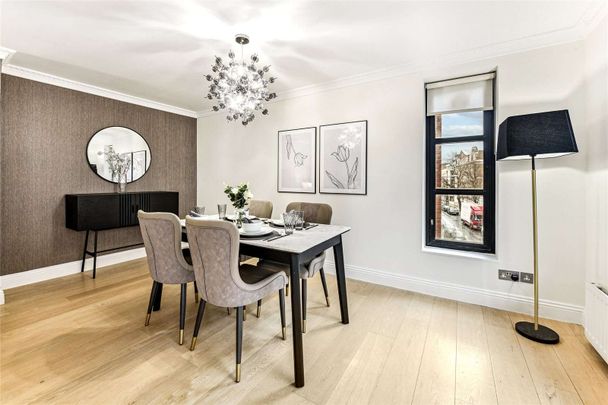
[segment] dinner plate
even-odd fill
[[[284,226],[284,221],[281,219],[274,219],[270,220],[270,223],[275,226],[282,227]]]
[[[239,233],[241,236],[248,237],[252,237],[268,235],[274,231],[270,228],[268,227],[262,227],[259,231],[251,232],[246,232],[242,229],[243,228],[239,229]]]

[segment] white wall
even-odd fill
[[[608,286],[608,17],[604,19],[588,37],[585,44],[586,60],[585,85],[586,89],[586,117],[589,133],[589,143],[587,187],[588,236],[587,252],[589,261],[587,270],[588,280]]]
[[[532,272],[531,201],[529,161],[499,162],[497,166],[497,260],[483,260],[424,252],[422,248],[424,119],[424,83],[428,81],[490,71],[497,68],[497,123],[511,115],[546,110],[569,108],[581,153],[558,159],[540,161],[538,177],[540,241],[540,299],[558,302],[579,309],[584,303],[584,278],[586,257],[585,178],[587,149],[583,77],[585,53],[584,42],[577,42],[458,66],[435,69],[277,102],[270,105],[270,116],[258,118],[247,127],[226,123],[222,114],[201,118],[198,122],[198,205],[207,205],[209,212],[215,212],[215,203],[227,201],[222,192],[224,183],[249,181],[256,198],[272,200],[277,214],[282,211],[288,202],[293,200],[327,202],[334,207],[333,223],[352,225],[352,231],[345,238],[345,260],[351,273],[367,274],[367,280],[377,273],[380,283],[391,279],[413,281],[433,292],[433,285],[450,286],[452,292],[461,290],[498,297],[532,296],[532,285],[497,280],[498,267]],[[281,194],[276,192],[277,130],[368,119],[368,196]],[[527,300],[523,306],[508,308],[532,310]],[[567,318],[557,313],[544,312],[549,316]],[[408,281],[394,284],[408,287]],[[489,305],[498,302],[490,298]]]

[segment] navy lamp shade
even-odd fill
[[[568,110],[555,111],[513,116],[506,119],[500,124],[499,129],[497,147],[497,160],[510,159],[525,159],[530,157],[541,158],[556,157],[578,152]]]

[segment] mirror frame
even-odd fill
[[[127,182],[127,184],[131,184],[143,178],[148,173],[152,166],[151,151],[150,145],[144,136],[139,133],[132,128],[120,125],[111,125],[102,128],[96,131],[89,139],[86,145],[85,150],[85,157],[87,164],[89,168],[96,176],[109,183],[114,184],[118,184],[118,182],[112,181],[107,179],[103,177],[98,173],[92,169],[91,164],[88,157],[88,149],[91,142],[94,137],[100,132],[106,129],[118,127],[127,129],[135,133],[141,137],[145,143],[148,149],[150,158],[150,163],[148,167],[142,176],[135,180],[131,180],[130,182]]]

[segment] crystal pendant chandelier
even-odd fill
[[[276,98],[276,93],[269,92],[268,86],[276,80],[274,77],[265,77],[269,71],[270,66],[264,66],[259,69],[256,65],[259,60],[257,54],[252,54],[249,63],[245,62],[243,56],[243,46],[249,43],[248,35],[238,34],[235,39],[241,47],[241,61],[236,61],[234,51],[228,53],[229,63],[225,64],[221,57],[215,57],[215,63],[212,67],[213,74],[206,75],[207,81],[211,82],[207,98],[211,100],[216,100],[217,104],[212,107],[213,111],[227,110],[226,120],[231,121],[240,120],[242,124],[246,125],[255,119],[254,111],[261,110],[262,115],[268,115],[268,110],[263,103]]]

